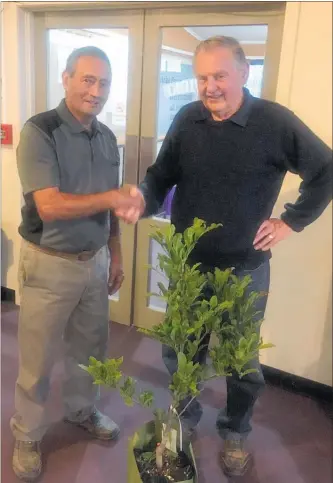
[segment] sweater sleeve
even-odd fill
[[[333,171],[332,154],[332,150],[316,135],[296,116],[286,109],[286,122],[285,126],[286,132],[286,169],[300,176],[302,180],[300,187],[300,195],[294,204],[288,202],[285,206],[285,212],[281,214],[281,219],[295,231],[300,232],[308,225],[315,221],[321,215],[332,199],[332,175]]]

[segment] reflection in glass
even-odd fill
[[[232,36],[240,41],[250,65],[249,77],[246,86],[253,96],[260,97],[261,93],[264,66],[265,50],[268,30],[267,25],[238,25],[233,26],[223,26],[177,27],[166,27],[162,29],[162,37],[158,97],[158,113],[156,131],[156,154],[158,154],[165,136],[175,116],[181,107],[197,99],[197,87],[192,65],[194,51],[200,41],[216,35]],[[174,186],[167,196],[159,213],[155,216],[168,222],[170,220],[172,200],[175,192]],[[159,292],[157,283],[161,281],[167,286],[166,278],[154,270],[150,270],[148,286],[148,292]],[[150,245],[150,264],[156,268],[158,262],[157,257],[162,249],[153,239]],[[165,303],[155,296],[151,296],[149,300],[149,307],[155,310],[165,310]]]
[[[185,105],[198,99],[197,92],[197,86],[192,64],[194,52],[199,42],[213,36],[220,35],[232,36],[240,41],[250,65],[249,77],[246,86],[253,96],[260,97],[262,85],[265,51],[268,30],[267,25],[246,25],[236,26],[220,26],[178,27],[166,27],[162,29],[162,38],[158,98],[158,114],[156,134],[156,156],[160,149],[164,138],[177,112]],[[156,217],[170,220],[171,206],[174,189],[172,189]]]
[[[98,115],[98,119],[105,124],[113,131],[117,138],[118,146],[120,157],[120,168],[119,173],[120,181],[122,184],[126,126],[127,97],[128,63],[128,29],[124,28],[116,29],[49,29],[48,34],[48,75],[47,98],[47,108],[52,109],[56,107],[64,96],[62,81],[62,74],[65,68],[67,58],[74,49],[86,46],[93,46],[101,48],[108,56],[110,60],[112,68],[112,84],[109,98],[104,107],[103,111]]]
[[[148,293],[160,293],[158,285],[159,282],[162,282],[165,287],[168,288],[168,280],[166,276],[160,272],[158,265],[158,254],[164,252],[160,245],[154,240],[150,238],[149,257],[149,264],[155,268],[149,270],[148,285]],[[165,311],[166,307],[165,301],[159,298],[158,296],[153,295],[148,298],[148,307],[160,311]]]

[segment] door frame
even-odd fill
[[[235,4],[227,8],[223,5],[215,4],[215,6],[205,7],[198,12],[188,8],[147,10],[145,18],[143,75],[142,110],[145,114],[141,121],[141,131],[139,181],[142,181],[148,167],[156,160],[156,131],[158,111],[158,102],[159,84],[155,79],[159,79],[161,47],[161,27],[184,27],[206,25],[212,26],[217,25],[268,25],[268,31],[265,56],[262,97],[274,101],[276,96],[279,63],[281,50],[284,19],[284,4],[273,4],[267,11],[267,3],[262,10],[259,5],[242,5]],[[150,308],[148,298],[150,274],[148,269],[150,252],[150,234],[165,226],[166,221],[156,217],[140,220],[137,226],[136,267],[135,275],[133,323],[137,326],[149,328],[161,322],[165,311]]]
[[[142,69],[143,49],[144,11],[137,9],[124,13],[124,10],[105,9],[92,16],[90,11],[68,11],[65,16],[62,12],[37,12],[34,17],[35,72],[35,112],[42,112],[47,110],[47,78],[48,56],[48,44],[47,33],[49,29],[61,29],[69,28],[73,29],[88,28],[124,28],[128,29],[129,46],[127,100],[126,125],[123,183],[137,184],[138,174],[139,141],[140,137]],[[119,293],[119,299],[110,298],[110,320],[130,326],[132,320],[133,302],[134,275],[136,227],[120,222],[122,252],[125,278]],[[131,75],[131,71],[135,73],[135,77]]]
[[[132,45],[137,54],[133,56],[135,77],[132,87],[128,89],[126,134],[126,150],[124,166],[124,182],[136,184],[142,180],[147,168],[155,160],[155,131],[157,111],[158,86],[155,82],[159,71],[160,44],[159,40],[160,28],[164,26],[180,27],[194,25],[248,25],[269,24],[268,33],[263,84],[263,97],[275,100],[284,17],[285,2],[236,2],[176,2],[171,4],[167,2],[129,2],[119,7],[119,3],[105,5],[103,2],[67,4],[57,5],[53,2],[46,2],[41,6],[27,2],[20,7],[34,13],[34,30],[36,69],[35,75],[36,111],[45,110],[46,106],[41,99],[46,99],[46,73],[47,45],[45,34],[46,28],[103,28],[130,27],[128,23],[140,18],[136,25],[132,24],[133,32],[136,28],[137,41]],[[114,321],[129,325],[131,324],[148,327],[161,321],[164,312],[148,309],[146,293],[149,277],[148,267],[149,245],[149,234],[156,229],[165,226],[166,221],[154,217],[140,222],[135,226],[121,224],[125,276],[125,280],[120,292],[119,302],[110,301],[110,318]],[[131,90],[135,114],[129,115]],[[267,79],[268,69],[272,80]],[[92,8],[98,15],[91,15]],[[109,21],[117,18],[117,24]],[[132,63],[129,57],[129,69]]]

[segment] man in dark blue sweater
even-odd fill
[[[165,138],[155,164],[148,169],[139,191],[134,186],[129,189],[132,196],[142,196],[142,209],[119,210],[116,214],[129,222],[136,222],[139,217],[155,214],[172,186],[176,185],[172,208],[171,221],[179,232],[183,232],[197,216],[209,223],[223,223],[222,227],[201,238],[191,257],[191,263],[200,262],[203,269],[235,267],[235,274],[241,277],[248,273],[252,278],[251,290],[269,293],[271,248],[295,232],[299,232],[318,218],[332,199],[332,151],[289,110],[276,103],[252,97],[244,86],[248,77],[248,66],[243,50],[235,39],[224,37],[215,37],[200,43],[195,53],[194,64],[200,100],[184,106],[177,114]],[[220,412],[217,423],[219,434],[225,440],[223,458],[226,473],[230,475],[244,475],[251,457],[243,443],[251,429],[250,422],[254,405],[265,383],[259,363],[256,359],[251,365],[259,371],[248,375],[241,380],[235,376],[227,378],[227,408]],[[287,171],[299,174],[302,179],[299,199],[293,204],[287,204],[280,219],[270,217]],[[202,413],[201,405],[195,400],[184,413],[184,423],[191,429],[198,423]],[[175,352],[163,346],[163,358],[170,372],[174,372],[177,364]],[[262,298],[257,308],[262,319],[266,306],[267,299]],[[200,355],[200,362],[205,363],[207,348],[203,348]]]

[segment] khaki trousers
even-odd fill
[[[19,356],[19,371],[15,393],[15,404],[16,412],[11,421],[11,428],[16,439],[41,441],[49,425],[46,415],[46,405],[50,390],[50,377],[54,364],[58,358],[64,356],[65,374],[63,385],[63,398],[66,415],[72,419],[83,420],[90,414],[98,394],[97,387],[93,385],[91,377],[77,365],[87,364],[90,356],[101,360],[106,356],[109,326],[107,278],[109,265],[108,247],[103,247],[94,257],[87,261],[72,260],[44,253],[23,240],[19,268],[19,277],[21,296],[18,336]]]

